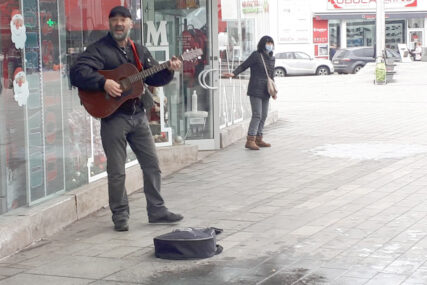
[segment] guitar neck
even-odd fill
[[[138,81],[143,80],[147,77],[151,76],[163,70],[168,68],[170,65],[170,60],[158,65],[157,65],[145,70],[142,70],[142,71],[138,73],[128,77],[128,78],[132,83]],[[181,57],[178,58],[181,60]]]

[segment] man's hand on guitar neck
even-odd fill
[[[104,87],[104,91],[105,89],[106,93],[113,97],[120,97],[122,92],[123,92],[121,88],[120,89],[120,84],[119,84],[115,81],[111,79],[107,79],[105,82]]]

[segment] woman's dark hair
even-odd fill
[[[274,46],[274,41],[272,37],[268,36],[263,36],[258,43],[257,47],[257,51],[260,52],[265,51],[265,47],[266,43],[273,43]]]

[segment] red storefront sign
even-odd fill
[[[104,1],[96,0],[87,1],[72,0],[66,0],[65,2],[66,26],[68,31],[79,31],[102,30],[109,30],[108,16],[111,9],[116,6],[121,5],[121,0],[115,0]],[[126,2],[124,6],[130,7]]]
[[[313,21],[313,43],[328,43],[328,20],[318,20],[314,18]]]
[[[332,10],[359,9],[363,10],[364,9],[376,9],[376,0],[328,0],[328,9]],[[410,7],[417,7],[417,0],[384,0],[384,4],[386,9],[398,9]]]

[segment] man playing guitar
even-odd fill
[[[101,137],[104,150],[107,160],[109,202],[115,231],[128,231],[129,205],[125,187],[125,174],[126,152],[127,142],[130,145],[138,160],[143,172],[144,184],[144,191],[146,196],[148,217],[149,223],[175,223],[183,219],[182,215],[173,213],[168,210],[160,193],[161,183],[161,173],[154,142],[142,102],[139,97],[127,100],[110,115],[101,119]],[[97,71],[104,70],[112,70],[124,64],[131,63],[140,67],[139,60],[145,70],[158,64],[154,59],[146,47],[132,42],[128,36],[133,26],[131,12],[123,6],[117,6],[110,11],[109,18],[110,31],[107,35],[89,46],[77,59],[70,72],[71,83],[83,91],[105,92],[113,101],[125,95],[122,85],[114,80],[107,78]],[[174,76],[174,72],[181,68],[182,62],[174,56],[170,61],[168,68],[145,78],[145,83],[152,86],[162,86],[168,84]]]

